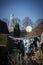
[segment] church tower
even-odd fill
[[[10,19],[9,28],[9,32],[14,32],[14,14],[10,14]]]

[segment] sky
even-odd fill
[[[22,20],[26,17],[29,17],[34,23],[37,19],[41,19],[39,18],[43,19],[43,0],[0,0],[0,19],[7,18],[9,21],[10,19],[10,14],[13,13],[14,14],[14,18],[18,17],[18,18]]]

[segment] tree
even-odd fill
[[[25,17],[23,20],[23,25],[24,29],[29,25],[33,27],[34,24],[33,23],[29,17]]]
[[[13,19],[15,20],[15,23],[20,23],[20,19],[18,18]]]
[[[18,23],[16,23],[14,29],[14,37],[20,37],[20,28]]]
[[[35,24],[37,27],[43,20],[43,19],[37,19],[37,20]]]
[[[21,20],[19,18],[15,18],[14,20],[16,25],[16,23],[18,23],[21,30]]]
[[[9,25],[9,20],[6,18],[1,19],[7,24],[8,27]]]

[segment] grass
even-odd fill
[[[0,34],[0,45],[6,45],[7,43],[7,34]]]

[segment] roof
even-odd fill
[[[9,33],[7,25],[4,21],[0,20],[0,33],[3,33],[8,34]]]
[[[29,37],[36,36],[40,36],[43,31],[43,20],[38,26],[25,36]]]

